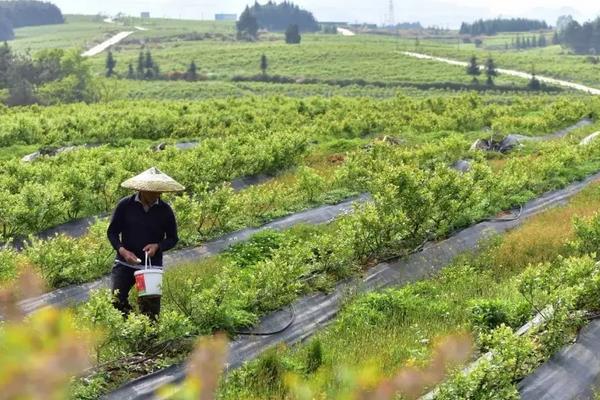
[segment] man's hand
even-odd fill
[[[119,253],[129,265],[137,265],[141,263],[138,261],[138,257],[132,252],[128,250],[124,247],[120,247],[118,251]]]
[[[159,245],[157,244],[147,244],[143,249],[144,252],[148,253],[149,258],[150,257],[153,257],[159,249]]]

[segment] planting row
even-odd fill
[[[414,163],[430,163],[435,160],[450,165],[463,156],[469,143],[457,135],[432,145],[424,145],[414,149],[393,146],[386,143],[377,144],[372,148],[355,151],[349,162],[339,165],[345,156],[334,157],[331,161],[325,159],[325,164],[315,163],[315,168],[300,167],[293,173],[284,174],[264,184],[250,187],[237,193],[227,184],[211,188],[204,188],[196,193],[166,197],[173,207],[178,218],[181,246],[191,245],[247,226],[258,225],[272,219],[319,204],[337,202],[344,198],[368,189],[366,179],[356,180],[358,171],[371,167],[366,165],[380,158],[384,152],[394,154],[387,157]],[[8,282],[18,273],[19,265],[30,263],[35,265],[50,287],[58,287],[73,283],[87,282],[108,272],[112,261],[113,252],[105,237],[106,221],[101,220],[91,226],[89,233],[79,238],[72,238],[62,235],[46,240],[32,240],[32,244],[26,247],[18,257],[13,250],[0,251],[6,261],[0,269],[2,280]],[[355,142],[347,142],[348,147]]]
[[[16,159],[0,162],[0,191],[5,200],[0,208],[0,234],[5,240],[11,237],[30,234],[78,217],[92,215],[111,210],[118,200],[129,192],[119,187],[122,181],[152,166],[157,166],[172,175],[186,186],[188,195],[201,195],[214,186],[237,177],[282,170],[295,164],[296,160],[305,153],[307,146],[307,137],[287,131],[276,133],[251,133],[220,139],[207,139],[195,148],[184,151],[169,148],[160,152],[155,152],[135,146],[126,146],[121,148],[103,147],[75,151],[41,159],[31,163],[24,163]]]
[[[176,339],[177,335],[185,337],[222,330],[233,332],[252,325],[264,314],[288,304],[302,294],[320,289],[326,290],[339,280],[352,275],[382,259],[407,254],[428,239],[437,238],[501,209],[520,203],[540,193],[600,169],[600,146],[583,147],[554,144],[544,144],[534,155],[509,160],[501,170],[494,174],[484,162],[476,162],[470,172],[462,174],[430,159],[413,160],[408,152],[385,146],[377,147],[371,154],[358,156],[347,163],[346,178],[357,184],[366,181],[374,200],[326,227],[299,227],[285,234],[265,233],[219,257],[208,259],[199,264],[167,271],[164,284],[164,316],[155,327],[144,317],[134,314],[123,322],[110,304],[110,296],[105,293],[97,294],[80,309],[83,327],[91,322],[92,327],[105,329],[109,334],[97,349],[98,361],[108,363],[111,373],[101,369],[75,388],[78,397],[85,397],[100,390],[106,390],[140,372],[145,373],[181,358],[189,341]],[[157,335],[167,329],[176,331],[172,337],[163,336],[164,340],[179,343],[158,355],[152,353],[157,349],[139,349],[139,343],[146,343],[145,335]],[[152,354],[152,361],[131,371],[125,362],[123,369],[115,365],[117,357],[142,351]],[[136,325],[136,337],[124,336],[122,332],[131,332]]]
[[[512,96],[504,103],[487,102],[485,98],[471,94],[418,100],[401,97],[384,100],[364,98],[320,98],[294,99],[278,97],[213,100],[195,102],[161,101],[116,102],[90,105],[78,104],[47,107],[0,108],[0,147],[22,144],[48,146],[88,143],[118,143],[125,139],[202,138],[238,136],[250,133],[280,131],[308,132],[315,137],[355,138],[373,134],[417,134],[434,131],[452,131],[465,132],[490,127],[498,131],[510,133],[541,134],[578,120],[593,109],[594,100],[579,98],[539,96],[524,97]]]
[[[497,237],[485,244],[480,252],[461,256],[433,279],[419,282],[402,288],[364,295],[350,301],[333,325],[306,343],[291,349],[277,348],[229,375],[221,386],[219,399],[276,399],[283,398],[310,399],[326,394],[329,399],[345,398],[349,393],[368,392],[392,377],[403,367],[425,368],[431,360],[433,350],[441,337],[466,330],[476,341],[474,358],[489,351],[495,353],[468,374],[457,372],[431,399],[519,399],[516,383],[571,339],[584,320],[585,312],[594,312],[600,309],[597,297],[599,266],[592,256],[600,239],[598,232],[600,217],[596,212],[598,205],[598,185],[594,185],[575,198],[568,207],[551,211],[534,218],[521,228],[502,237]],[[552,307],[553,313],[546,312],[546,322],[524,335],[515,334],[517,330],[538,312]],[[570,219],[574,214],[588,216],[592,219],[577,219],[573,230]],[[428,387],[420,387],[420,395]],[[555,225],[548,229],[550,219]]]

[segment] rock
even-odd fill
[[[32,153],[22,157],[21,161],[24,162],[31,162],[35,160],[41,156],[41,154],[38,150],[37,152]]]
[[[452,167],[452,168],[461,172],[465,173],[469,171],[471,166],[469,161],[464,159],[462,160],[458,160]]]
[[[503,139],[498,145],[496,150],[502,153],[506,153],[506,152],[510,151],[516,147],[520,146],[522,141],[524,140],[524,137],[520,135],[509,135]]]
[[[400,139],[399,138],[387,135],[385,135],[381,141],[382,142],[387,143],[393,145],[400,145],[404,143],[404,140]]]
[[[195,147],[199,145],[199,142],[193,141],[195,142],[188,142],[176,143],[175,146],[177,149],[182,150],[190,149]]]
[[[470,151],[482,150],[483,151],[490,151],[491,149],[490,141],[489,141],[485,139],[478,139],[470,146]]]

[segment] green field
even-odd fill
[[[488,56],[492,56],[499,68],[515,69],[527,72],[533,71],[538,74],[592,86],[600,87],[600,65],[591,63],[587,60],[587,56],[571,54],[566,50],[557,45],[550,45],[544,48],[537,48],[521,50],[505,50],[501,45],[501,50],[482,48],[477,48],[472,44],[453,44],[430,40],[421,40],[419,47],[415,49],[414,41],[403,40],[400,47],[405,50],[421,52],[427,54],[452,58],[462,61],[467,61],[472,55],[476,55],[482,64]],[[504,39],[491,38],[492,41]]]
[[[85,84],[99,93],[89,103],[60,101],[0,109],[0,241],[9,245],[0,249],[0,291],[0,299],[15,299],[37,279],[49,290],[92,282],[110,273],[115,255],[106,238],[107,220],[100,218],[81,236],[36,237],[41,231],[82,218],[110,213],[119,199],[131,193],[120,186],[121,181],[155,165],[185,185],[184,193],[164,195],[177,216],[180,240],[177,249],[201,245],[212,239],[361,194],[370,194],[370,201],[322,225],[297,224],[282,231],[266,230],[224,251],[166,270],[162,314],[156,323],[136,310],[125,319],[113,306],[107,290],[92,291],[90,299],[61,312],[46,308],[22,321],[18,316],[0,324],[0,358],[0,390],[18,374],[43,375],[47,370],[21,371],[41,351],[56,366],[64,336],[83,347],[66,351],[71,360],[83,354],[87,364],[62,376],[67,393],[56,398],[94,399],[131,380],[188,359],[197,337],[225,331],[232,340],[240,329],[251,329],[266,315],[311,294],[332,291],[340,282],[359,277],[379,263],[407,256],[427,242],[441,241],[458,231],[600,170],[600,140],[582,147],[579,140],[600,129],[600,100],[585,93],[559,89],[527,90],[527,80],[500,75],[493,86],[473,82],[463,67],[406,57],[401,52],[407,50],[464,60],[491,56],[499,66],[600,86],[599,67],[556,46],[527,50],[503,49],[517,34],[484,37],[481,48],[460,42],[453,32],[441,39],[367,34],[353,36],[304,34],[300,45],[285,45],[282,33],[265,33],[255,42],[237,41],[233,22],[128,18],[111,24],[91,16],[68,16],[65,25],[19,28],[10,46],[25,53],[54,48],[84,50],[123,30],[136,31],[113,49],[117,76],[105,78],[106,52],[87,59],[80,69],[92,71],[50,82],[56,93]],[[348,296],[331,326],[294,348],[276,348],[231,373],[218,384],[218,399],[335,399],[364,398],[403,368],[427,366],[439,338],[466,332],[474,345],[469,361],[492,348],[501,354],[468,377],[451,374],[438,399],[515,399],[517,382],[572,338],[581,320],[567,317],[600,310],[596,297],[600,282],[592,253],[600,243],[600,217],[595,215],[599,190],[596,183],[565,206],[540,215],[516,230],[482,243],[474,253],[462,254],[437,275],[409,285],[374,293]],[[560,139],[526,141],[507,152],[470,150],[476,139],[500,139],[511,133],[538,138],[574,124],[588,117],[593,121]],[[129,64],[136,68],[139,53],[149,48],[160,69],[161,80],[125,79]],[[553,305],[557,316],[531,335],[519,338],[513,332],[546,305]],[[198,81],[169,80],[173,72],[184,72],[193,60],[198,67]],[[199,398],[196,384],[190,376],[181,399]],[[257,183],[234,190],[232,180],[261,177]],[[21,161],[23,155],[39,150],[47,153],[32,162]],[[469,160],[469,171],[456,170],[457,161]],[[80,145],[68,152],[52,154],[53,148]],[[197,142],[194,148],[176,149],[177,142]],[[259,67],[262,54],[269,60],[265,75]],[[19,250],[9,244],[29,239]]]

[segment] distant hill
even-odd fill
[[[21,27],[64,23],[64,18],[61,11],[56,5],[46,2],[30,0],[21,0],[17,1],[0,1],[0,40],[9,40],[14,38],[14,34],[13,29]]]
[[[262,6],[257,2],[248,10],[257,20],[259,27],[273,31],[284,31],[289,26],[293,24],[298,25],[301,32],[312,32],[320,30],[320,26],[312,13],[301,8],[293,3],[285,1],[279,4],[270,1]]]

